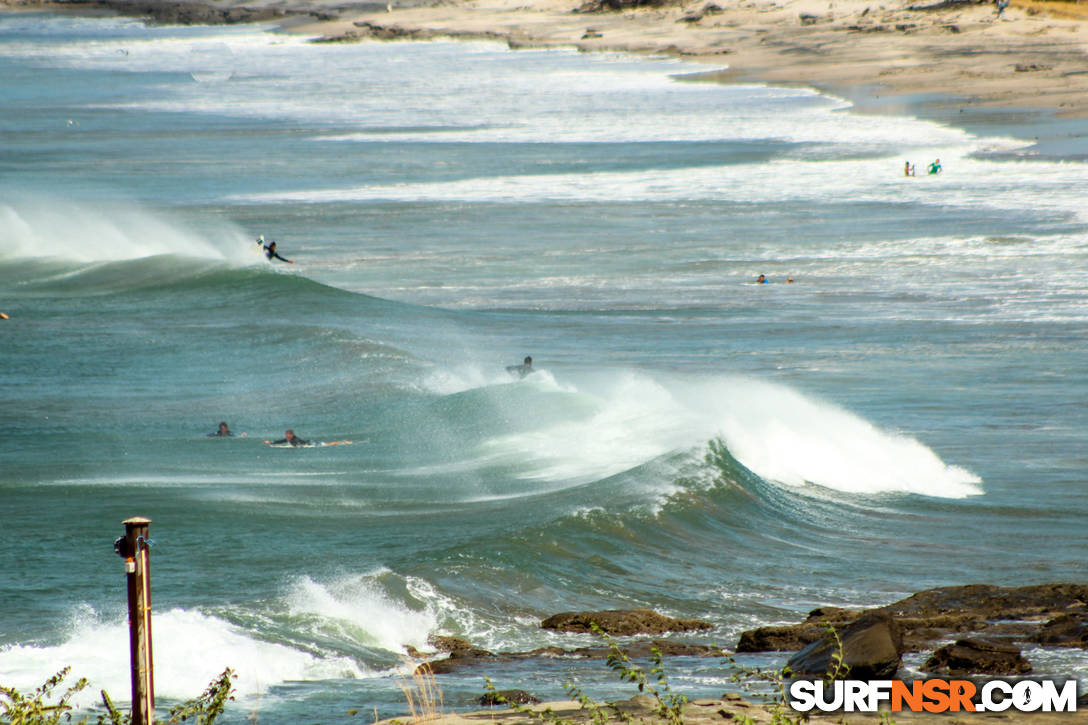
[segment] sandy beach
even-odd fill
[[[165,9],[175,14],[193,7],[212,9],[228,21],[277,18],[287,30],[327,41],[439,37],[501,39],[513,46],[568,46],[582,50],[674,55],[704,63],[721,80],[805,86],[836,93],[903,114],[922,96],[940,93],[947,117],[981,108],[1052,110],[1056,118],[1088,117],[1088,10],[1074,3],[1015,0],[999,15],[993,3],[956,0],[894,0],[688,0],[617,10],[596,10],[582,0],[446,0],[415,5],[344,4],[333,0],[179,3],[108,0],[104,3],[64,3],[63,8],[103,6],[135,16]],[[7,7],[42,7],[50,4],[6,0]]]
[[[677,55],[707,63],[720,79],[806,86],[843,93],[862,88],[873,98],[892,97],[881,104],[907,106],[911,95],[940,93],[958,98],[959,111],[971,107],[1050,108],[1060,117],[1084,117],[1088,112],[1087,24],[1077,17],[1079,6],[1066,3],[1012,3],[999,17],[993,3],[939,3],[877,2],[870,0],[765,0],[716,2],[705,0],[606,12],[581,12],[582,0],[473,0],[367,13],[344,12],[339,20],[296,24],[294,30],[328,38],[348,39],[374,35],[499,37],[516,46],[573,46],[586,51],[606,50]]]
[[[902,712],[892,713],[810,713],[809,722],[855,725],[883,725],[889,721],[898,725],[932,724],[967,725],[974,723],[1027,723],[1031,725],[1077,725],[1088,722],[1088,712],[1062,713],[1021,713],[1013,711],[1002,713],[951,712],[940,714]],[[535,714],[551,710],[550,719],[542,720],[533,714],[496,707],[469,713],[451,714],[438,713],[435,717],[414,719],[408,717],[383,721],[377,725],[393,725],[398,722],[430,722],[442,725],[511,725],[536,722],[593,722],[592,713],[571,702],[551,702],[530,706]],[[733,722],[782,723],[773,709],[735,697],[726,697],[719,700],[711,698],[694,700],[683,707],[683,722],[687,725],[710,725]],[[663,723],[668,721],[655,714],[656,701],[649,696],[641,695],[615,704],[621,715],[616,715],[610,722],[625,722],[624,718],[632,718],[634,722]],[[780,714],[788,718],[797,718],[802,715],[785,710]]]

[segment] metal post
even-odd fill
[[[149,552],[150,540],[148,536],[150,519],[142,517],[133,517],[123,522],[126,528],[125,536],[115,543],[115,550],[124,558],[128,592],[132,694],[132,725],[154,725],[154,699],[152,654]]]

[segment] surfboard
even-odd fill
[[[293,445],[289,443],[274,443],[270,441],[263,442],[270,447],[283,448],[304,448],[321,447],[341,445],[351,445],[353,442],[349,440],[341,440],[337,441],[324,441],[312,442],[300,445]]]

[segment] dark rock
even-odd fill
[[[879,609],[895,616],[903,633],[905,651],[920,651],[928,649],[933,641],[970,633],[1033,642],[1041,621],[1064,614],[1088,611],[1088,585],[1052,584],[1012,588],[977,585],[939,588],[924,591]],[[736,649],[740,652],[799,650],[823,636],[822,622],[848,622],[860,616],[862,612],[830,607],[813,610],[806,621],[800,624],[759,628],[742,633]]]
[[[424,34],[419,31],[412,29],[406,29],[395,26],[385,26],[365,21],[356,21],[352,23],[367,37],[383,40],[391,40],[409,38],[416,38],[423,37]],[[355,38],[358,34],[351,36]]]
[[[972,674],[1007,675],[1018,675],[1027,674],[1032,671],[1032,666],[1022,655],[1020,649],[1012,645],[981,639],[965,638],[937,649],[921,668],[926,672],[956,676]]]
[[[285,10],[277,8],[219,7],[199,2],[181,2],[146,0],[98,0],[84,4],[89,7],[103,8],[127,16],[144,18],[154,24],[185,25],[230,24],[263,21],[285,17]]]
[[[584,633],[592,631],[592,625],[596,624],[607,635],[623,636],[642,634],[658,635],[668,632],[707,630],[713,628],[709,622],[693,619],[678,619],[666,616],[647,609],[634,610],[610,610],[594,612],[571,612],[556,614],[542,621],[541,628],[564,632]]]
[[[853,621],[861,614],[857,611],[836,607],[822,607],[810,611],[809,615],[803,623],[795,625],[772,625],[742,632],[736,648],[738,652],[796,651],[820,639],[827,634],[827,625],[833,623],[848,623]]]
[[[827,632],[824,626],[806,622],[798,625],[768,626],[742,632],[736,647],[736,652],[796,651],[820,639]]]
[[[584,4],[577,8],[574,12],[579,13],[593,13],[625,10],[643,7],[658,7],[669,5],[677,4],[676,0],[588,0]]]
[[[1016,64],[1014,68],[1016,72],[1030,72],[1051,70],[1053,66],[1041,64]]]
[[[416,673],[446,674],[454,672],[489,661],[496,661],[501,659],[489,651],[479,648],[472,647],[450,652],[447,658],[434,660],[419,665],[416,669]]]
[[[799,18],[802,26],[817,24],[821,19],[817,16],[809,14],[800,14]]]
[[[1045,623],[1035,635],[1035,641],[1042,645],[1064,647],[1077,647],[1088,649],[1088,611],[1061,615]]]
[[[524,705],[527,704],[537,704],[542,701],[524,690],[513,689],[494,692],[489,692],[479,698],[479,704],[487,706],[506,706],[512,704]]]
[[[937,588],[923,591],[882,608],[898,618],[931,618],[940,615],[967,615],[983,619],[1023,619],[1060,613],[1072,608],[1080,609],[1088,600],[1088,585],[1060,584],[1051,584],[1010,588],[985,585],[972,585]]]
[[[849,667],[849,672],[842,675],[855,679],[888,679],[894,676],[901,662],[902,646],[902,633],[894,617],[885,612],[874,610],[863,615],[850,624],[834,626],[838,639],[828,634],[804,648],[790,659],[787,665],[792,672],[803,675],[822,675],[834,673],[835,665],[833,658],[841,649],[843,664]]]
[[[989,0],[940,0],[942,1],[926,5],[913,5],[908,7],[908,10],[919,12],[937,12],[947,10],[960,10],[967,6],[985,4]]]
[[[466,641],[455,637],[435,637],[430,640],[432,645],[450,648],[448,657],[427,662],[417,667],[416,671],[421,673],[446,674],[476,667],[543,657],[564,657],[605,659],[614,651],[609,647],[589,647],[567,650],[557,647],[542,648],[525,652],[503,652],[495,653],[473,646]],[[720,648],[704,645],[681,643],[662,640],[643,640],[630,643],[622,648],[633,659],[648,659],[655,648],[663,657],[687,656],[692,657],[720,656],[723,652]]]
[[[460,637],[439,635],[431,635],[426,642],[440,652],[452,653],[453,652],[475,650],[476,648],[468,641]]]

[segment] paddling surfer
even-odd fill
[[[298,446],[305,446],[310,445],[310,441],[304,440],[295,435],[292,429],[287,429],[285,432],[285,438],[274,441],[265,441],[266,444],[273,445],[289,445],[293,447]]]
[[[233,437],[233,433],[231,431],[227,422],[223,421],[219,423],[217,431],[212,433],[207,434],[207,437]]]

